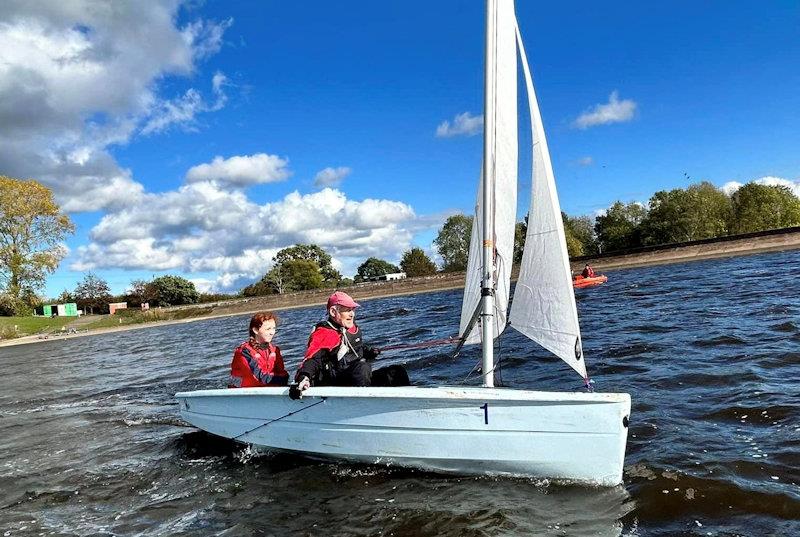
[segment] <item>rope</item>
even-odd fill
[[[446,338],[417,343],[405,344],[401,344],[378,348],[378,350],[382,352],[401,349],[407,349],[424,348],[448,344],[454,344],[459,342],[462,339],[458,337],[449,337]]]
[[[243,436],[272,423],[293,415],[322,403],[327,399],[324,396],[320,401],[291,412],[277,418],[268,421],[259,425],[236,436],[231,439],[236,440]]]

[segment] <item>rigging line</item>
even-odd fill
[[[293,415],[322,403],[326,401],[326,397],[322,397],[321,400],[297,410],[288,413],[284,415],[261,424],[234,437],[231,439],[235,440],[260,428]]]
[[[452,357],[454,360],[458,356],[468,337],[474,326],[481,314],[482,306],[482,302],[483,301],[479,300],[476,308],[468,324],[465,328],[464,333],[460,337],[460,341],[453,354]]]

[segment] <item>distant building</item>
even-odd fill
[[[115,311],[118,310],[123,309],[127,309],[127,302],[122,302],[118,303],[109,303],[109,313],[110,315],[114,315]]]
[[[369,278],[369,281],[389,281],[405,279],[407,276],[405,272],[399,272],[397,273],[390,273],[374,277]]]
[[[58,304],[44,305],[42,308],[42,314],[46,317],[78,316],[79,314],[76,303],[66,303],[64,304]]]

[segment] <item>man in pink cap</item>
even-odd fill
[[[348,294],[336,290],[327,301],[327,319],[316,325],[309,339],[303,362],[295,376],[296,385],[291,392],[293,398],[299,397],[304,390],[311,386],[370,386],[372,371],[368,360],[374,359],[381,351],[364,344],[361,331],[354,321],[355,309],[360,306]]]

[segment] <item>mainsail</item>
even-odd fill
[[[490,75],[488,84],[492,84],[495,97],[492,103],[493,113],[484,114],[489,119],[484,126],[486,136],[490,137],[488,160],[490,164],[490,183],[493,187],[493,205],[495,254],[494,269],[496,286],[495,295],[494,338],[498,337],[506,327],[514,244],[514,234],[516,211],[518,161],[516,19],[512,0],[500,0],[496,12],[493,55],[495,69]],[[460,333],[467,344],[480,343],[481,333],[476,323],[470,333],[464,334],[481,300],[483,225],[483,200],[481,195],[484,178],[482,173],[479,186],[471,239],[460,325]]]
[[[586,379],[587,375],[584,361],[574,293],[560,207],[556,192],[554,176],[541,117],[524,48],[518,26],[516,34],[527,89],[533,148],[532,191],[525,245],[519,277],[516,285],[511,316],[511,326],[563,360]]]
[[[489,176],[481,176],[473,225],[459,331],[466,345],[482,341],[478,323],[470,325],[480,308],[484,241],[491,240],[495,247],[494,263],[495,299],[493,335],[497,338],[506,327],[514,244],[518,161],[517,102],[517,49],[520,55],[527,90],[532,136],[532,191],[524,253],[510,318],[511,326],[563,360],[585,378],[587,378],[565,237],[552,166],[528,63],[515,15],[513,0],[498,0],[495,12],[494,34],[486,36],[493,45],[487,49],[487,64],[494,67],[487,77],[487,92],[495,95],[486,114],[485,135],[487,139],[485,159]],[[484,236],[483,215],[487,209],[493,217],[494,236]],[[481,194],[484,181],[489,181],[491,195],[488,209]]]

